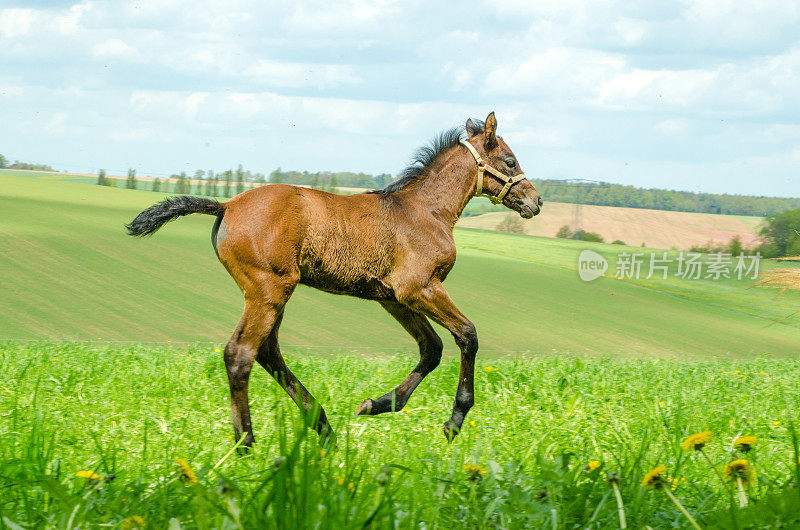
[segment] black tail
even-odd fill
[[[212,199],[183,195],[168,198],[149,207],[136,216],[126,227],[129,235],[143,237],[154,233],[167,222],[179,217],[194,213],[199,213],[220,216],[224,213],[225,205]]]

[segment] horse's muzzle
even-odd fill
[[[526,219],[529,219],[539,214],[543,203],[541,197],[536,197],[536,199],[530,200],[525,200],[520,204],[520,208],[519,212],[521,216]]]

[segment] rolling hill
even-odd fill
[[[554,237],[561,226],[568,226],[574,230],[576,210],[579,210],[580,219],[579,226],[588,231],[600,234],[606,242],[620,240],[632,246],[643,245],[654,248],[687,250],[693,245],[704,245],[710,241],[719,244],[726,244],[737,235],[746,247],[751,248],[762,242],[757,233],[764,220],[759,217],[723,215],[590,205],[578,205],[566,203],[546,202],[540,215],[530,220],[523,221],[526,235]],[[494,212],[472,217],[462,218],[459,222],[460,227],[493,230],[509,214],[502,212]]]
[[[126,341],[225,341],[241,315],[242,299],[237,287],[217,261],[209,242],[212,219],[207,216],[191,216],[170,224],[148,241],[125,236],[123,225],[143,208],[164,197],[157,193],[93,186],[51,177],[32,178],[0,175],[0,289],[0,339],[80,339]],[[800,342],[800,326],[796,317],[775,325],[774,321],[794,311],[800,302],[794,294],[775,298],[773,290],[747,289],[753,280],[682,280],[671,275],[668,279],[619,280],[613,277],[614,256],[626,247],[457,228],[458,261],[446,284],[458,306],[477,324],[483,353],[519,352],[686,356],[726,355],[751,356],[760,354],[797,355]],[[414,350],[412,341],[377,304],[298,288],[288,307],[281,333],[282,343],[320,349],[385,352]],[[607,257],[612,265],[607,277],[588,283],[579,280],[576,271],[578,253],[588,247]],[[449,352],[454,350],[451,340],[445,340]]]

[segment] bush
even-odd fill
[[[516,233],[521,234],[525,232],[524,226],[523,222],[519,216],[515,214],[509,214],[504,217],[504,219],[496,226],[496,230],[511,233]]]
[[[558,238],[563,238],[567,239],[572,238],[572,232],[569,227],[570,226],[564,225],[557,231],[556,236]]]
[[[612,244],[619,245],[625,245],[627,244],[623,241],[618,239],[612,242]]]
[[[604,242],[604,238],[600,235],[596,233],[586,231],[581,229],[573,233],[572,239],[585,241],[590,242]]]
[[[694,245],[690,247],[689,252],[698,253],[717,253],[726,251],[726,247],[722,245],[718,244],[711,240],[710,240],[704,245]]]
[[[773,215],[767,218],[767,224],[761,231],[761,235],[765,238],[767,243],[773,245],[777,252],[777,256],[790,256],[800,254],[800,208],[792,210],[789,210],[779,214]]]

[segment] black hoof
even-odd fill
[[[456,436],[459,432],[459,428],[452,421],[448,421],[444,423],[443,430],[445,436],[448,442],[452,442]]]
[[[250,451],[255,440],[251,440],[247,441],[247,440],[239,446],[237,447],[236,451],[238,455],[242,456],[247,455]]]
[[[366,399],[359,405],[355,413],[356,416],[365,415],[371,415],[372,409],[373,407],[373,403],[371,399]]]

